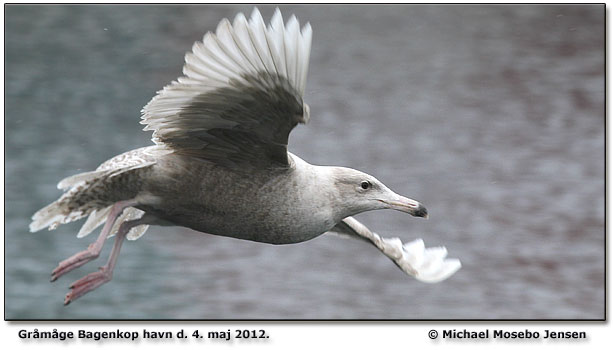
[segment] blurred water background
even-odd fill
[[[49,274],[59,261],[86,247],[95,238],[76,239],[81,222],[33,234],[27,233],[30,215],[59,196],[56,183],[66,176],[92,169],[114,155],[150,143],[150,132],[141,132],[140,110],[158,90],[180,75],[184,53],[222,18],[251,12],[253,6],[6,6],[5,22],[5,176],[5,317],[11,319],[144,319],[349,318],[372,319],[592,319],[604,318],[604,148],[604,5],[411,6],[281,6],[285,19],[294,12],[302,23],[311,22],[314,34],[306,98],[311,107],[311,123],[297,128],[290,137],[290,150],[311,163],[348,166],[373,174],[397,192],[421,201],[430,211],[430,220],[416,219],[398,212],[382,211],[360,214],[358,218],[383,237],[399,236],[406,242],[423,236],[427,246],[444,245],[464,266],[454,277],[440,284],[422,284],[405,275],[377,250],[361,242],[326,235],[298,245],[274,246],[208,235],[176,227],[153,228],[140,240],[124,244],[113,281],[65,308],[62,303],[68,284],[103,264],[112,244],[107,244],[101,258],[50,284]],[[275,7],[259,6],[267,21]]]

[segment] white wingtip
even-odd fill
[[[437,283],[442,281],[450,277],[458,271],[461,267],[461,262],[457,259],[446,259],[441,261],[442,264],[437,270],[427,274],[419,274],[414,277],[421,282],[430,283]]]
[[[406,273],[425,283],[435,283],[440,282],[450,277],[461,268],[461,262],[457,259],[446,259],[447,251],[446,247],[438,247],[426,248],[422,239],[417,239],[411,242],[402,245],[399,239],[395,238],[389,239],[382,239],[382,251],[389,257]]]
[[[263,19],[259,10],[257,7],[254,7],[254,8],[251,14],[250,19],[251,20],[255,21],[255,20],[264,22],[263,21]]]

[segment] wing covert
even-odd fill
[[[248,22],[242,14],[238,14],[232,25],[227,19],[221,20],[215,34],[208,32],[201,41],[194,44],[190,53],[185,56],[184,75],[161,90],[143,109],[142,124],[146,124],[145,130],[153,130],[153,141],[170,149],[175,153],[195,157],[228,167],[288,167],[287,145],[289,133],[299,123],[307,123],[309,115],[308,107],[303,101],[309,57],[312,33],[309,23],[301,29],[294,15],[284,27],[280,10],[276,10],[268,28],[256,8]]]

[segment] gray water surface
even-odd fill
[[[157,91],[180,75],[184,53],[223,17],[233,18],[239,10],[250,14],[252,6],[6,6],[5,20],[5,176],[5,317],[11,319],[84,318],[103,319],[352,318],[375,319],[599,319],[604,317],[604,146],[604,6],[282,6],[286,20],[292,12],[313,26],[314,34],[306,98],[311,107],[311,123],[296,127],[290,138],[290,150],[311,163],[353,167],[376,176],[393,190],[426,204],[431,216],[427,221],[396,212],[382,211],[361,214],[357,218],[384,237],[398,236],[405,242],[422,237],[428,246],[443,245],[464,264],[462,270],[441,284],[423,284],[407,276],[377,250],[362,242],[327,235],[296,245],[274,246],[208,235],[176,227],[153,227],[141,240],[125,243],[112,281],[65,308],[61,302],[69,284],[104,263],[110,243],[99,260],[74,271],[52,284],[47,280],[57,262],[86,247],[95,237],[75,238],[82,221],[49,232],[27,233],[30,215],[62,194],[55,186],[63,177],[89,170],[118,153],[150,144],[150,133],[141,131],[140,110]],[[259,6],[267,21],[275,7]]]

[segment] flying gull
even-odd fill
[[[65,305],[111,280],[123,240],[135,240],[142,236],[150,225],[183,226],[205,233],[273,244],[288,244],[306,241],[328,232],[359,238],[374,245],[406,273],[423,282],[439,282],[454,274],[461,266],[458,259],[447,259],[445,247],[426,248],[420,239],[403,245],[399,238],[386,239],[371,231],[352,216],[361,212],[380,209],[394,209],[419,217],[427,217],[427,209],[417,201],[398,195],[372,176],[350,168],[312,165],[287,151],[288,135],[294,127],[309,120],[309,107],[303,100],[313,31],[308,23],[301,29],[295,15],[285,24],[278,8],[267,27],[256,8],[250,19],[239,13],[231,24],[227,18],[221,21],[215,33],[208,32],[185,56],[184,75],[163,88],[142,110],[143,130],[152,130],[155,145],[129,151],[104,162],[94,171],[78,174],[62,180],[57,186],[66,192],[58,199],[33,215],[30,231],[35,232],[47,227],[51,230],[63,224],[89,216],[77,236],[84,237],[104,223],[98,238],[84,250],[62,261],[52,272],[52,281],[98,257],[106,239],[115,235],[114,246],[105,265],[73,283],[65,299]]]

